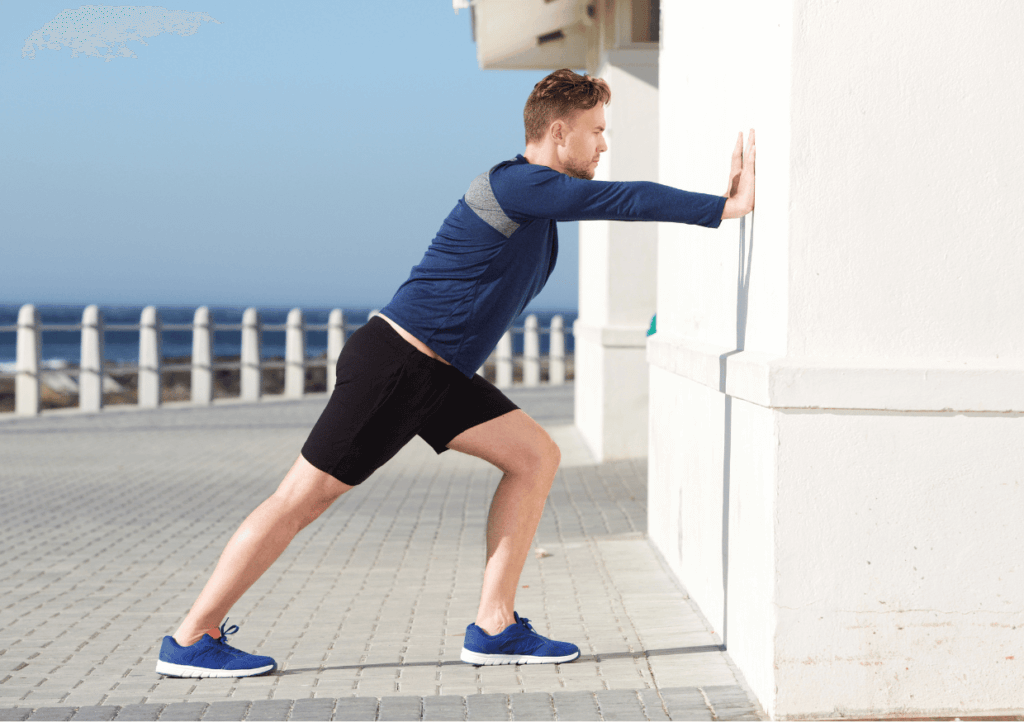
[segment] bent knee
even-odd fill
[[[561,461],[561,453],[559,447],[545,431],[529,445],[527,452],[522,454],[517,460],[519,468],[514,470],[538,478],[545,478],[550,485]]]

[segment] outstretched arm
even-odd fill
[[[743,134],[739,134],[732,156],[728,187],[725,196],[727,200],[722,215],[722,219],[739,218],[751,212],[754,208],[755,186],[755,161],[756,151],[754,130],[750,129],[748,136],[746,152],[743,151]]]

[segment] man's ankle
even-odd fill
[[[515,623],[514,617],[505,617],[500,615],[486,618],[478,617],[475,623],[482,631],[489,636],[494,636],[503,632],[509,626]]]
[[[209,634],[213,637],[213,629],[201,631],[197,633],[185,631],[180,628],[172,637],[178,645],[182,647],[186,647],[191,646],[200,641],[205,634]],[[217,637],[219,637],[219,630],[217,630]]]

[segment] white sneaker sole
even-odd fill
[[[276,665],[268,665],[252,669],[234,670],[213,669],[180,665],[158,660],[156,667],[156,672],[166,676],[186,678],[219,678],[255,676],[266,673],[274,669]]]
[[[517,655],[486,654],[473,652],[463,647],[460,657],[462,661],[470,664],[490,666],[494,665],[523,664],[553,664],[571,661],[579,657],[579,652],[560,657]]]

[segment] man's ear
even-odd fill
[[[563,120],[555,120],[549,127],[549,135],[556,145],[564,146],[566,142],[565,137],[567,129]]]

